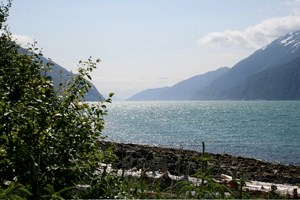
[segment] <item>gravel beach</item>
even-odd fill
[[[117,159],[114,164],[114,168],[121,169],[130,169],[135,167],[138,169],[145,168],[150,171],[159,171],[168,170],[171,174],[178,175],[194,175],[202,166],[202,160],[201,162],[202,153],[196,151],[180,149],[155,147],[151,146],[132,144],[113,143],[109,142],[103,142],[102,146],[106,147],[112,145],[114,153],[117,155]],[[211,174],[216,178],[222,174],[226,174],[238,178],[242,176],[248,180],[254,180],[274,183],[300,185],[300,166],[287,165],[276,163],[272,163],[251,158],[238,157],[226,154],[219,154],[205,153],[205,157],[208,158],[208,167],[214,167]]]

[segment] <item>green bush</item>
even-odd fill
[[[51,70],[52,63],[43,63],[40,58],[42,55],[34,45],[26,50],[22,49],[12,40],[11,35],[4,24],[10,5],[10,1],[5,5],[1,4],[0,19],[1,28],[0,45],[0,171],[0,182],[9,181],[15,179],[31,191],[33,199],[39,199],[44,192],[44,188],[52,186],[53,191],[59,191],[80,184],[89,184],[95,177],[94,172],[106,156],[99,146],[99,140],[104,138],[101,133],[104,123],[103,117],[107,112],[105,104],[101,102],[90,104],[84,102],[84,96],[92,86],[89,81],[91,73],[100,60],[93,61],[90,57],[87,61],[79,63],[79,73],[67,82],[59,85],[59,92],[54,92],[52,79],[47,75]],[[67,190],[63,195],[70,197],[73,193]],[[110,98],[105,102],[111,102]]]

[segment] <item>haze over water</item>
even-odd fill
[[[300,165],[300,101],[284,101],[280,102],[260,101],[234,101],[194,102],[190,102],[114,102],[109,107],[109,112],[106,118],[106,123],[104,134],[108,136],[108,139],[116,142],[145,144],[166,147],[182,148],[186,149],[201,150],[201,141],[205,142],[207,152],[218,153],[226,153],[239,156],[249,157],[288,164]]]

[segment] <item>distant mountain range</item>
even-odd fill
[[[239,62],[231,68],[223,67],[213,71],[187,79],[178,83],[171,87],[151,89],[139,92],[127,100],[300,100],[300,31],[295,31],[280,37],[268,45],[254,52],[253,54]]]
[[[189,100],[194,99],[197,92],[203,89],[204,89],[220,76],[229,70],[229,68],[227,67],[222,67],[215,71],[208,72],[204,74],[195,76],[188,79],[180,82],[171,87],[157,88],[153,89],[149,89],[138,93],[129,99],[130,100]]]

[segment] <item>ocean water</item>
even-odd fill
[[[201,151],[202,147],[201,145],[202,141],[206,143],[206,151],[214,153],[225,153],[238,156],[248,157],[287,164],[300,165],[300,101],[216,101],[212,102],[206,101],[188,101],[184,102],[114,102],[108,106],[109,112],[105,118],[106,122],[105,129],[103,133],[109,140],[117,142],[143,144],[165,147],[169,147],[189,149]]]

